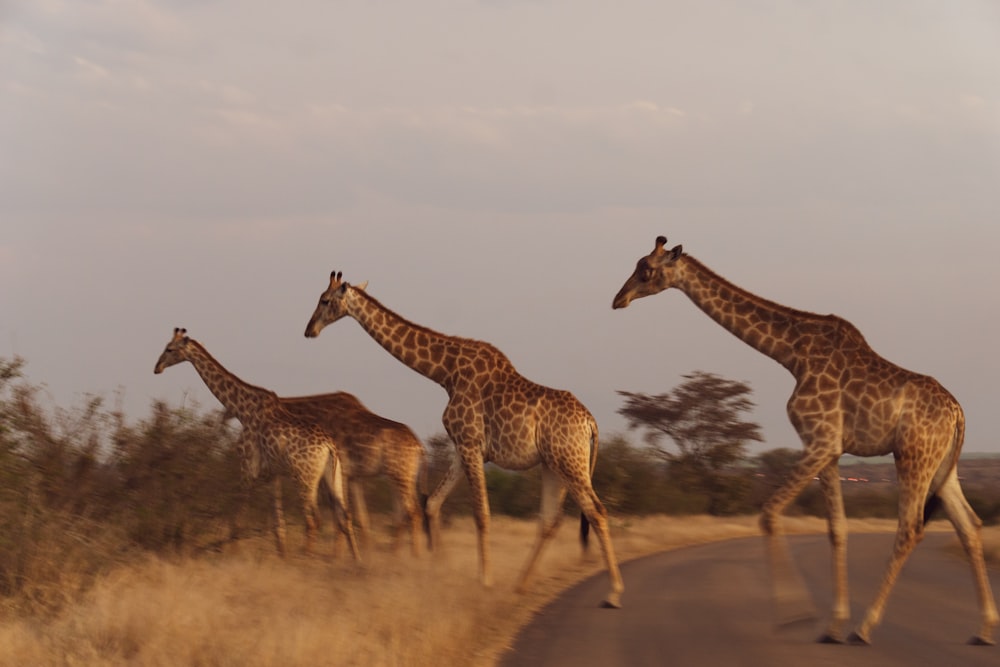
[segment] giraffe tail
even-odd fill
[[[595,420],[591,417],[591,445],[590,452],[589,475],[592,480],[596,464],[598,449],[598,428]],[[590,523],[585,514],[581,510],[580,521],[580,539],[581,545],[584,551],[588,550],[589,542]]]
[[[964,443],[965,427],[965,423],[964,414],[959,406],[957,413],[955,429],[952,442],[952,446],[947,459],[942,465],[938,477],[943,479],[945,474],[949,473],[957,466],[959,457]],[[923,513],[923,522],[925,526],[936,510],[941,506],[942,502],[936,491],[930,494],[925,503]]]

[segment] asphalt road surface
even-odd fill
[[[964,643],[978,631],[978,609],[970,568],[960,553],[947,548],[954,540],[952,533],[931,533],[915,549],[896,584],[881,625],[874,630],[870,646],[816,644],[830,614],[831,597],[830,550],[825,536],[790,536],[791,551],[817,606],[818,619],[781,628],[774,627],[763,538],[746,538],[668,552],[632,561],[621,567],[626,587],[621,610],[598,608],[608,585],[605,572],[584,581],[544,608],[501,658],[500,667],[542,666],[549,667],[700,665],[781,667],[786,666],[911,667],[1000,666],[1000,646],[969,646]],[[848,543],[852,622],[858,622],[877,588],[891,548],[892,535],[851,534]],[[1000,572],[990,571],[994,594],[1000,594]]]

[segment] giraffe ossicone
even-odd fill
[[[288,474],[296,483],[302,503],[307,532],[306,553],[312,551],[317,527],[317,493],[321,479],[325,481],[339,529],[346,535],[355,560],[360,560],[346,497],[343,467],[334,440],[315,420],[292,414],[284,408],[274,392],[245,382],[227,370],[201,344],[187,336],[187,330],[178,327],[155,364],[154,373],[159,374],[169,367],[186,361],[192,364],[208,388],[230,414],[234,415],[252,433],[259,462],[252,474],[259,473],[262,465],[274,474],[275,514],[275,536],[279,553],[285,554],[285,526],[280,502],[281,490],[280,477]]]
[[[766,300],[731,283],[682,250],[680,244],[667,251],[665,235],[657,237],[653,251],[638,260],[636,267],[612,301],[613,309],[626,308],[632,301],[676,287],[718,324],[754,348],[783,365],[797,380],[787,406],[787,414],[803,443],[803,455],[787,479],[764,504],[760,523],[767,536],[772,572],[780,571],[788,551],[780,523],[781,513],[815,476],[820,480],[827,505],[834,566],[834,598],[832,618],[822,641],[842,642],[849,615],[846,550],[846,523],[838,467],[838,459],[844,452],[859,456],[894,455],[899,483],[899,521],[893,550],[879,590],[850,639],[865,644],[882,618],[888,597],[909,554],[923,536],[926,503],[940,500],[971,562],[981,617],[980,626],[971,643],[993,644],[993,630],[1000,621],[986,570],[980,533],[982,523],[962,493],[956,468],[964,438],[965,418],[959,402],[934,378],[904,369],[875,354],[856,327],[840,317],[803,312]]]
[[[445,335],[408,321],[378,302],[359,286],[352,286],[335,270],[306,328],[305,337],[317,337],[323,328],[347,315],[352,318],[378,343],[399,361],[442,386],[450,397],[441,420],[457,451],[451,466],[427,502],[426,513],[432,528],[432,544],[437,539],[440,507],[463,473],[469,481],[477,530],[481,583],[492,584],[489,544],[489,511],[483,466],[487,461],[514,471],[542,466],[542,499],[538,533],[532,549],[516,588],[525,590],[545,543],[553,536],[561,518],[561,509],[567,490],[582,510],[581,535],[583,542],[591,525],[598,537],[612,585],[603,605],[618,608],[624,587],[611,542],[606,510],[590,484],[598,446],[598,427],[592,415],[571,393],[539,385],[521,376],[503,353],[487,342]]]

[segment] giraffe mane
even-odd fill
[[[257,391],[267,394],[275,398],[279,397],[274,391],[248,382],[233,373],[226,367],[219,362],[206,348],[203,344],[192,338],[188,338],[189,343],[197,347],[198,350],[215,364],[221,368],[225,369],[228,374],[237,381],[248,388]]]
[[[505,354],[489,342],[476,339],[445,334],[425,326],[413,322],[385,306],[365,290],[355,289],[355,294],[371,302],[376,307],[381,310],[391,313],[400,320],[403,324],[412,329],[432,336],[446,338],[460,345],[468,345],[478,347],[488,347],[497,357],[502,359],[513,368],[513,365]]]

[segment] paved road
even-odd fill
[[[605,573],[585,581],[543,609],[499,662],[502,667],[541,665],[547,667],[705,665],[780,667],[789,665],[869,667],[920,666],[951,667],[1000,666],[1000,647],[967,646],[965,642],[978,629],[978,611],[969,566],[944,548],[952,541],[952,533],[929,534],[911,556],[890,599],[884,621],[873,634],[871,646],[816,644],[831,605],[829,548],[825,536],[791,536],[792,555],[800,567],[819,610],[819,620],[780,629],[774,628],[762,538],[746,538],[669,552],[632,561],[622,567],[626,587],[621,610],[597,608],[607,586]],[[848,551],[853,621],[857,621],[875,592],[891,547],[892,535],[850,535]],[[991,571],[994,594],[1000,594],[1000,572]]]

